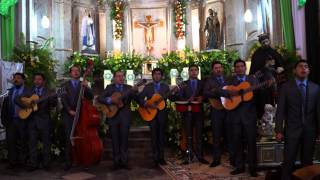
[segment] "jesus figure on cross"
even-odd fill
[[[140,27],[144,28],[145,39],[146,47],[149,56],[153,48],[154,38],[154,28],[159,25],[160,26],[164,25],[162,21],[156,21],[152,22],[152,18],[151,15],[147,15],[146,17],[145,15],[145,22],[140,22],[136,21],[135,23],[135,27]]]

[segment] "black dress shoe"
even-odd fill
[[[209,162],[203,158],[199,158],[198,161],[203,164],[209,164]]]
[[[159,162],[160,165],[167,165],[167,163],[164,159],[160,159]]]
[[[64,167],[64,171],[69,171],[71,169],[72,165],[70,164],[66,164]]]
[[[245,172],[245,168],[237,168],[229,173],[232,175],[235,175],[240,174],[244,172]]]
[[[131,166],[130,168],[127,164],[124,164],[120,167],[123,169],[127,170],[131,170]]]
[[[250,171],[251,178],[252,177],[257,177],[258,175],[256,171]]]
[[[27,166],[26,170],[30,172],[34,171],[38,168],[36,166],[32,166],[31,165]]]
[[[114,164],[111,169],[113,171],[119,170],[121,168],[119,164]]]
[[[7,166],[6,167],[7,170],[12,170],[17,168],[17,164],[13,164],[11,163]]]
[[[220,161],[213,161],[210,165],[209,167],[215,167],[220,165],[221,164]]]
[[[154,161],[152,164],[152,168],[158,168],[159,166],[159,165],[158,161]]]

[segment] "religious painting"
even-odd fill
[[[131,35],[131,50],[141,54],[149,55],[147,56],[161,57],[162,53],[167,50],[168,45],[167,28],[167,8],[153,8],[149,9],[139,8],[131,8],[131,30],[132,28]]]
[[[203,8],[202,25],[202,30],[201,34],[202,38],[201,46],[203,50],[218,49],[223,49],[224,45],[224,36],[225,26],[224,3],[222,0],[218,0],[216,1],[210,2],[206,4],[205,8]]]

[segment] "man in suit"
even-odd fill
[[[224,142],[228,142],[227,147],[229,152],[231,165],[232,161],[231,140],[232,142],[231,135],[231,129],[227,128],[231,126],[228,120],[227,115],[227,111],[222,107],[220,97],[223,96],[227,96],[226,92],[221,89],[225,86],[227,81],[224,75],[224,71],[222,63],[218,61],[214,61],[211,66],[212,68],[212,76],[207,79],[204,89],[203,93],[205,98],[210,98],[210,101],[215,100],[221,106],[215,107],[211,107],[211,122],[213,134],[213,160],[209,167],[215,167],[221,164],[222,145],[221,140],[223,138],[223,134],[225,134]]]
[[[196,112],[188,111],[183,113],[184,125],[187,135],[188,152],[187,153],[188,159],[183,163],[189,163],[189,158],[193,156],[192,147],[193,128],[195,128],[196,148],[196,153],[195,151],[196,156],[200,163],[209,164],[209,162],[203,158],[203,140],[202,136],[203,128],[203,112],[202,108],[203,94],[202,96],[204,83],[198,79],[199,69],[197,65],[193,64],[189,66],[189,80],[185,81],[186,86],[180,89],[180,92],[175,96],[180,100],[191,102],[198,102],[200,107],[200,111]]]
[[[50,158],[51,140],[51,136],[52,128],[50,120],[50,111],[56,104],[56,98],[52,97],[49,97],[50,93],[50,90],[45,87],[46,78],[44,74],[40,73],[35,73],[33,76],[33,80],[34,86],[31,91],[33,95],[34,93],[40,97],[38,98],[44,98],[47,96],[49,98],[44,100],[38,104],[38,110],[33,112],[32,113],[29,119],[28,125],[29,145],[30,162],[28,168],[29,171],[33,171],[37,169],[38,165],[38,159],[37,147],[39,136],[41,140],[43,145],[43,153],[42,151],[43,159],[42,165],[47,171],[49,167]]]
[[[245,166],[243,141],[244,141],[243,137],[245,137],[247,143],[249,171],[252,177],[257,177],[256,168],[256,126],[257,116],[255,104],[253,100],[245,102],[241,102],[239,106],[229,112],[230,117],[232,122],[232,127],[233,131],[232,135],[233,139],[233,146],[235,154],[234,153],[235,159],[235,169],[230,173],[233,175],[239,174],[245,172]],[[250,83],[251,86],[256,85],[258,81],[252,76],[248,76],[244,73],[246,73],[246,65],[245,61],[239,59],[234,62],[234,68],[235,74],[230,80],[229,85],[234,85],[236,86],[245,81]],[[229,95],[243,95],[242,91],[238,92],[228,91]]]
[[[276,114],[276,124],[275,128],[276,134],[276,138],[279,142],[284,138],[285,145],[284,154],[284,159],[282,173],[282,179],[287,180],[291,179],[291,174],[293,170],[298,152],[300,149],[301,162],[304,167],[312,164],[313,155],[316,137],[320,135],[320,90],[319,86],[307,79],[310,72],[307,60],[300,60],[295,64],[294,69],[295,79],[288,81],[281,87],[279,101]]]
[[[78,66],[72,66],[69,70],[69,74],[71,78],[71,80],[67,81],[63,86],[66,92],[62,97],[62,105],[63,103],[62,115],[64,123],[65,137],[65,159],[66,161],[64,169],[65,171],[69,170],[72,166],[72,147],[70,139],[70,136],[73,124],[73,121],[76,114],[76,108],[81,86],[85,87],[84,93],[84,97],[90,100],[94,99],[93,98],[93,95],[90,88],[89,89],[87,80],[80,82],[80,67]]]
[[[8,154],[9,164],[8,169],[14,169],[19,165],[23,165],[26,161],[27,146],[26,141],[27,143],[27,128],[26,130],[27,121],[19,119],[18,113],[20,109],[25,107],[20,101],[21,96],[24,94],[30,95],[30,90],[24,85],[25,77],[24,73],[14,73],[13,78],[14,85],[9,91],[9,95],[4,99],[3,106],[1,116],[2,122],[6,129],[7,136],[6,138],[8,146]]]
[[[165,124],[167,119],[168,113],[166,108],[162,110],[158,110],[158,112],[156,116],[153,120],[151,120],[149,124],[151,131],[152,146],[154,163],[155,167],[157,167],[159,163],[161,165],[166,165],[166,161],[164,159],[165,134]],[[169,91],[169,86],[166,84],[161,82],[163,75],[163,71],[159,68],[155,68],[152,72],[152,76],[153,82],[147,84],[139,95],[139,100],[140,105],[144,106],[147,108],[157,108],[156,106],[152,105],[147,105],[146,103],[146,99],[150,99],[153,95],[157,93],[161,95],[164,99],[165,102],[166,100],[169,95],[170,89]]]
[[[137,99],[135,94],[138,89],[132,89],[132,86],[123,83],[125,79],[124,73],[125,72],[119,71],[114,72],[113,84],[107,86],[101,95],[99,96],[98,101],[101,103],[108,105],[114,104],[117,105],[121,103],[120,101],[124,102],[124,106],[118,110],[117,114],[113,117],[107,120],[110,129],[112,141],[113,157],[113,164],[114,162],[113,170],[117,170],[123,168],[129,170],[128,163],[128,139],[130,124],[132,117],[130,106],[132,99]],[[120,100],[111,96],[116,92],[119,92],[123,94],[123,98]]]

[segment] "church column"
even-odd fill
[[[272,39],[271,39],[273,46],[280,45],[282,45],[283,41],[281,25],[281,19],[280,6],[280,2],[277,0],[272,0],[272,14],[273,19],[272,23],[273,23],[272,35]]]
[[[123,31],[123,37],[121,43],[121,52],[126,53],[128,52],[129,42],[128,36],[129,31],[128,30],[130,25],[129,18],[129,10],[131,9],[127,8],[130,6],[126,6],[125,10],[124,11],[124,17],[123,28],[124,26]]]
[[[187,22],[186,29],[185,46],[191,49],[193,49],[192,36],[192,24],[193,26],[192,17],[192,10],[191,1],[187,1],[186,8],[186,14]]]
[[[226,0],[225,2],[225,6],[226,26],[226,48],[229,49],[234,49],[238,51],[240,55],[241,58],[245,58],[244,57],[243,45],[245,41],[245,26],[243,18],[244,12],[244,6],[243,1],[237,0],[238,1],[232,0]]]
[[[105,20],[106,24],[106,49],[104,49],[108,52],[112,52],[113,50],[113,26],[112,19],[110,17],[110,13],[111,9],[109,5],[106,5],[105,16],[106,16]]]
[[[105,8],[99,8],[98,12],[99,24],[98,22],[99,26],[98,24],[99,32],[99,42],[98,40],[99,44],[99,53],[101,57],[103,57],[105,56],[106,48],[106,19]]]
[[[173,9],[173,4],[171,4],[168,8],[168,26],[171,27],[171,31],[170,34],[172,35],[168,36],[172,38],[169,39],[170,43],[170,49],[168,49],[168,52],[177,50],[177,39],[173,28],[175,28],[175,24],[173,14],[174,16]],[[174,3],[173,1],[172,3]]]
[[[52,35],[54,38],[56,51],[54,53],[55,58],[60,62],[58,62],[60,65],[58,71],[58,78],[62,76],[63,74],[63,66],[62,66],[66,59],[71,55],[72,51],[72,39],[73,37],[71,21],[72,15],[72,0],[52,0],[53,9],[52,14],[52,26]]]
[[[0,33],[0,59],[2,59],[1,48],[1,44],[2,46],[1,41],[2,43],[1,36],[1,31]],[[0,19],[0,30],[1,28],[1,17]]]

